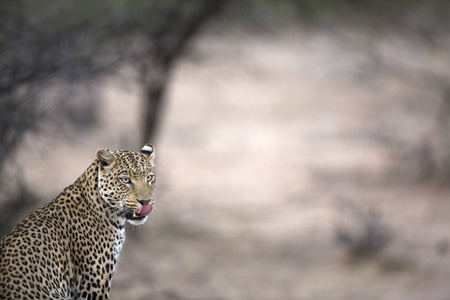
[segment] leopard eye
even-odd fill
[[[147,176],[147,182],[151,182],[153,180],[154,176],[153,174],[149,174],[151,175]]]
[[[121,180],[124,184],[130,184],[131,182],[130,178],[126,177],[122,177]]]

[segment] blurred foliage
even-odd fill
[[[287,22],[299,22],[306,26],[332,29],[337,26],[345,26],[382,31],[406,31],[421,35],[449,33],[450,27],[450,2],[445,0],[430,0],[426,1],[418,0],[397,0],[393,1],[385,0],[347,0],[343,1],[323,0],[248,0],[244,1],[233,1],[229,7],[229,13],[235,18],[256,28],[278,26]]]
[[[86,80],[86,75],[108,70],[116,63],[128,59],[138,59],[149,46],[142,43],[133,43],[137,36],[147,35],[158,47],[175,48],[179,32],[184,30],[187,19],[198,10],[204,1],[195,0],[183,1],[103,1],[90,2],[84,1],[41,1],[17,0],[17,1],[1,1],[0,36],[0,92],[8,91],[23,83],[33,83],[55,77],[56,72],[65,79],[76,80]]]
[[[332,28],[339,24],[382,30],[407,30],[426,39],[433,39],[435,35],[450,32],[450,2],[442,0],[399,0],[395,1],[381,0],[349,0],[343,1],[321,0],[199,0],[133,1],[127,0],[105,1],[68,0],[60,1],[5,0],[0,2],[0,172],[6,158],[14,151],[25,133],[38,127],[39,121],[46,118],[48,112],[43,103],[48,96],[44,93],[56,83],[74,83],[91,80],[97,76],[110,73],[123,64],[131,65],[138,71],[144,91],[144,108],[143,141],[153,136],[157,126],[158,113],[173,64],[193,35],[199,31],[211,17],[222,11],[221,18],[216,18],[217,23],[224,27],[233,22],[250,25],[258,29],[264,29],[268,26],[283,26],[287,21],[300,22],[306,26],[314,26]],[[58,101],[63,104],[64,95],[57,95]]]
[[[148,79],[150,72],[168,72],[174,60],[181,52],[187,40],[191,38],[204,22],[224,1],[208,1],[204,0],[134,1],[125,0],[111,1],[77,1],[73,0],[57,1],[6,0],[0,2],[0,172],[6,159],[17,148],[25,133],[37,128],[40,121],[48,117],[48,110],[44,104],[49,94],[44,94],[56,84],[88,81],[99,75],[108,74],[125,63],[134,66],[140,73],[143,83],[149,85],[156,80],[159,91],[150,95],[160,97],[167,81],[167,75],[153,75]],[[55,96],[60,104],[64,104],[65,92]],[[158,109],[152,105],[151,109]]]

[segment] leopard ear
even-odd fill
[[[148,143],[143,146],[143,147],[140,151],[149,161],[152,167],[154,166],[155,150],[154,146]]]
[[[116,160],[116,156],[108,149],[107,148],[103,149],[101,148],[96,151],[96,157],[102,167],[110,167],[114,164]]]

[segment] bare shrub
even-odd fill
[[[442,90],[442,101],[441,106],[436,117],[436,127],[435,132],[437,140],[436,145],[435,170],[435,175],[437,178],[438,182],[445,186],[450,182],[450,137],[449,133],[450,127],[450,84],[445,84]]]
[[[392,240],[392,236],[391,231],[383,221],[380,212],[373,208],[365,209],[354,204],[347,204],[348,213],[349,217],[345,219],[351,221],[350,224],[338,226],[335,232],[335,239],[338,245],[343,247],[349,259],[353,261],[358,261],[373,258],[380,256]]]
[[[417,182],[433,182],[442,187],[447,187],[450,180],[450,135],[448,134],[450,129],[450,84],[441,84],[441,104],[437,106],[435,115],[432,118],[430,128],[423,137],[419,138],[413,142],[409,142],[400,143],[400,147],[395,152],[396,155],[397,169],[395,173],[399,173],[401,178]]]

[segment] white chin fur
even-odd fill
[[[140,225],[145,223],[148,217],[146,215],[146,217],[140,220],[127,220],[130,224],[135,225]]]

